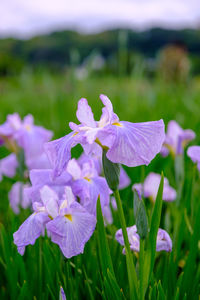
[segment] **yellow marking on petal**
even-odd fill
[[[31,126],[27,124],[26,126],[25,124],[25,129],[30,132],[31,130]]]
[[[86,177],[83,178],[89,182],[93,181],[90,179],[91,178]]]
[[[79,132],[75,132],[72,136],[73,137],[77,135],[78,133]]]
[[[72,215],[68,214],[67,214],[64,216],[72,222]]]
[[[53,217],[50,215],[47,216],[52,220],[53,220]]]
[[[119,127],[123,127],[123,125],[121,123],[117,122],[111,124]]]

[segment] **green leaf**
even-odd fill
[[[158,299],[161,300],[165,300],[166,299],[165,294],[163,288],[161,284],[161,281],[159,281],[158,284],[157,289],[158,287]]]

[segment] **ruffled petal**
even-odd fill
[[[132,123],[123,121],[118,125],[112,125],[112,131],[115,139],[111,147],[107,152],[107,156],[112,162],[124,164],[130,167],[133,167],[145,164],[148,165],[155,156],[156,154],[160,152],[165,136],[164,130],[164,126],[163,119],[159,121],[148,122],[142,123]]]
[[[200,162],[200,146],[192,146],[188,148],[187,153],[187,154],[191,159],[194,163],[196,163]]]
[[[45,226],[46,223],[50,220],[47,215],[46,213],[33,213],[30,217],[26,219],[26,220],[13,235],[15,245],[17,245],[19,253],[23,255],[26,246],[29,244],[34,245],[35,241],[39,236],[44,234]]]
[[[96,225],[96,218],[90,214],[77,203],[75,204],[71,217],[67,216],[59,216],[51,221],[46,225],[47,229],[50,234],[52,242],[58,244],[61,250],[66,258],[70,258],[84,252],[85,243],[89,240],[93,233]]]

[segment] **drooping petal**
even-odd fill
[[[145,164],[148,165],[155,156],[156,154],[160,152],[165,136],[164,130],[164,126],[163,119],[159,121],[148,122],[142,123],[132,123],[123,121],[118,125],[112,125],[112,130],[109,126],[109,132],[110,128],[115,138],[114,142],[108,151],[107,156],[112,162],[124,164],[130,167],[133,167]]]
[[[68,163],[71,158],[71,148],[75,146],[79,143],[79,139],[78,141],[77,136],[74,132],[72,132],[67,135],[59,139],[46,143],[44,147],[47,154],[54,170],[54,175],[55,177],[61,175],[62,172],[65,171]]]
[[[32,245],[36,242],[35,241],[39,236],[44,234],[45,226],[46,223],[50,220],[47,215],[46,213],[34,213],[29,217],[25,220],[25,221],[13,235],[15,245],[17,245],[19,253],[23,255],[24,251],[24,247],[30,244]]]
[[[88,104],[87,100],[84,98],[83,98],[79,100],[78,104],[78,108],[76,114],[77,118],[80,122],[82,124],[85,126],[91,127],[95,128],[96,126],[96,122],[94,121],[94,117],[90,106]]]
[[[194,163],[197,163],[197,165],[200,172],[200,146],[192,146],[188,148],[187,153],[187,154],[191,159]]]
[[[40,189],[40,191],[41,199],[44,205],[49,216],[52,216],[50,217],[55,218],[58,214],[58,209],[59,211],[58,204],[58,196],[54,191],[54,190],[49,187],[46,185]]]
[[[19,209],[20,206],[25,209],[29,207],[31,204],[31,202],[25,193],[25,190],[28,186],[28,184],[24,184],[21,182],[17,182],[13,184],[11,189],[9,192],[8,196],[10,204],[11,207],[15,214],[18,214],[20,210]]]
[[[70,258],[79,254],[83,253],[85,244],[90,238],[94,231],[96,224],[96,218],[90,214],[83,208],[77,203],[73,203],[71,206],[73,212],[70,216],[66,215],[67,216],[59,216],[51,221],[46,225],[47,229],[50,234],[52,242],[58,244],[61,250],[66,258]]]
[[[11,178],[15,176],[17,167],[18,167],[18,162],[15,154],[11,154],[6,157],[0,160],[0,181],[3,175]]]

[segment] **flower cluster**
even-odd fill
[[[162,229],[159,228],[158,231],[156,245],[156,251],[164,251],[162,250],[169,252],[172,250],[172,242],[170,237],[166,231]],[[127,228],[128,238],[130,245],[131,250],[135,252],[139,252],[140,248],[140,238],[138,233],[137,232],[137,228],[135,224],[134,226],[128,227]],[[116,232],[115,236],[116,240],[123,246],[124,246],[124,240],[122,232],[122,229],[120,229]],[[125,254],[125,248],[123,248],[123,254]]]
[[[16,154],[18,148],[23,148],[31,185],[18,184],[14,187],[16,191],[20,190],[24,197],[23,207],[27,207],[27,202],[31,201],[33,212],[14,234],[14,242],[17,246],[19,253],[23,255],[25,248],[29,244],[33,245],[38,237],[47,233],[52,242],[58,244],[64,256],[68,258],[83,252],[85,244],[93,234],[96,224],[96,209],[97,199],[100,198],[101,207],[105,220],[105,225],[112,223],[112,213],[110,207],[116,208],[115,198],[110,197],[113,192],[110,188],[105,178],[102,163],[102,155],[105,154],[107,160],[114,164],[123,164],[130,167],[149,164],[154,157],[161,151],[165,137],[163,120],[140,123],[133,123],[119,120],[118,116],[114,113],[111,101],[104,94],[99,97],[103,104],[102,115],[99,121],[95,121],[92,111],[86,99],[80,99],[76,114],[80,124],[69,123],[72,132],[57,140],[50,141],[51,135],[45,135],[49,131],[33,125],[30,115],[22,121],[15,115],[9,116],[5,124],[0,127],[1,142],[9,145],[9,150],[14,144],[12,156]],[[160,180],[159,174],[150,173],[143,185],[139,185],[140,191],[147,197],[155,198]],[[157,250],[171,251],[172,246],[170,238],[166,232],[159,228],[157,240]],[[127,229],[131,249],[139,252],[139,238],[136,225]],[[119,182],[118,189],[122,189],[130,185],[131,181],[124,169],[120,166]],[[163,200],[172,201],[176,198],[176,191],[169,186],[166,178],[165,183]],[[71,149],[78,144],[82,145],[84,153],[77,159],[71,157]],[[14,195],[18,192],[11,191],[10,195],[12,207],[18,212],[19,199]],[[122,231],[116,232],[116,239],[123,245]],[[6,167],[2,173],[6,176]],[[46,163],[42,164],[45,156]]]
[[[44,143],[49,141],[52,138],[53,134],[51,131],[47,130],[43,127],[34,125],[34,123],[32,115],[27,115],[22,121],[19,114],[15,113],[7,116],[7,120],[4,124],[0,125],[0,145],[5,146],[8,150],[13,152],[6,157],[0,160],[0,182],[3,178],[3,176],[9,177],[11,178],[15,176],[18,168],[23,169],[23,174],[20,174],[20,180],[13,185],[9,194],[10,205],[15,213],[19,213],[19,206],[22,206],[22,208],[27,208],[30,204],[29,199],[24,195],[24,191],[27,186],[23,181],[28,181],[27,170],[42,168],[49,168],[50,164],[47,156],[44,151],[43,147]]]

